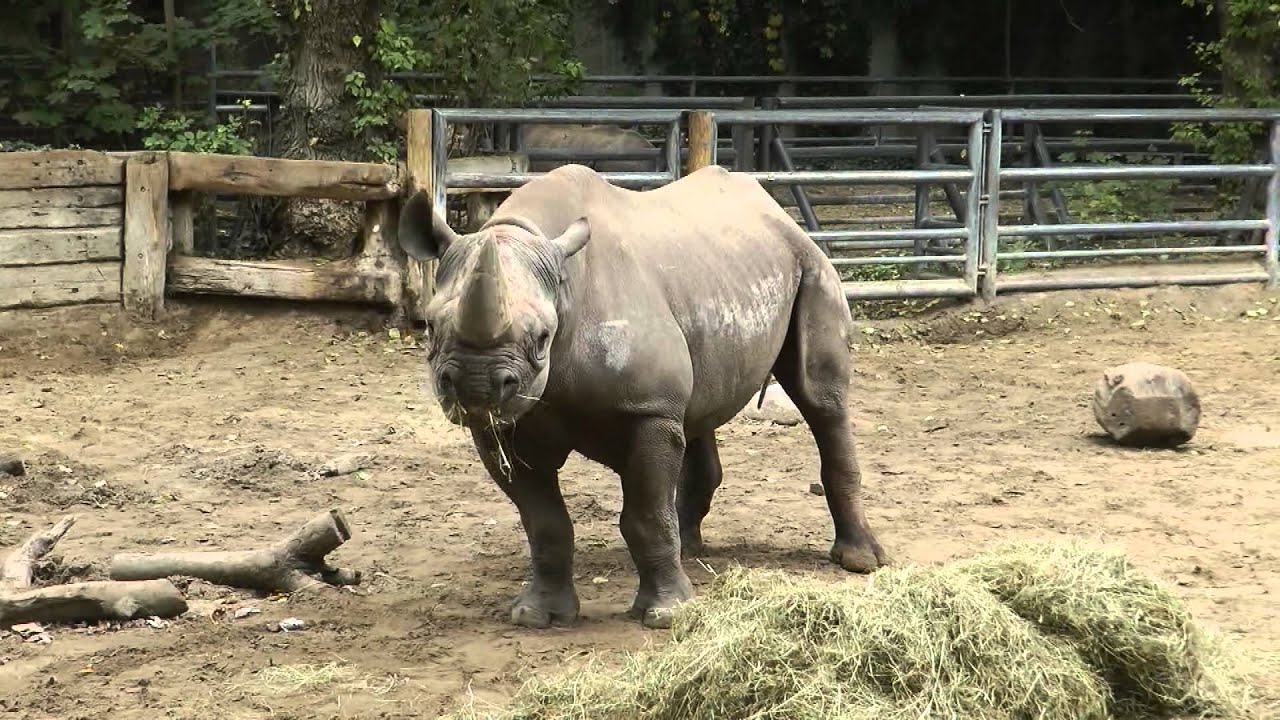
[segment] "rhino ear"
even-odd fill
[[[458,236],[435,211],[432,202],[424,190],[418,190],[410,197],[401,210],[398,227],[398,236],[400,245],[405,252],[419,260],[430,260],[438,258],[447,250],[448,246],[457,240]]]
[[[590,238],[590,228],[585,216],[575,221],[560,235],[551,241],[560,249],[563,257],[567,258],[575,254],[585,246]]]

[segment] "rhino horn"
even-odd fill
[[[466,280],[460,299],[458,319],[458,335],[467,343],[482,347],[494,344],[507,333],[512,324],[507,286],[495,238],[489,237],[483,241],[476,264]]]

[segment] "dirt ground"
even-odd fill
[[[433,717],[457,702],[503,700],[527,672],[551,671],[588,653],[635,649],[664,638],[624,618],[636,581],[616,524],[621,495],[614,475],[575,457],[562,476],[576,526],[583,619],[577,628],[530,631],[509,626],[506,607],[524,579],[526,548],[516,511],[487,478],[463,432],[447,424],[428,395],[420,351],[387,332],[376,315],[203,304],[178,305],[162,326],[132,328],[112,311],[97,309],[0,315],[0,449],[27,457],[29,477],[0,480],[0,547],[73,511],[80,521],[57,549],[56,581],[99,576],[115,551],[261,547],[327,507],[343,511],[355,534],[332,558],[366,573],[356,591],[269,599],[192,582],[189,614],[169,624],[49,628],[50,644],[32,643],[0,628],[0,718]],[[993,307],[957,306],[907,320],[860,322],[853,396],[870,521],[898,562],[936,563],[1011,539],[1075,537],[1120,544],[1147,570],[1172,584],[1204,623],[1235,638],[1234,646],[1274,658],[1280,651],[1276,598],[1280,586],[1280,304],[1255,287],[1035,294],[1003,298]],[[688,568],[696,584],[733,563],[844,578],[825,558],[832,532],[824,500],[810,493],[817,456],[806,429],[737,420],[720,433],[726,479],[705,526],[710,552]],[[1136,359],[1172,364],[1188,372],[1203,396],[1201,434],[1177,451],[1117,450],[1098,439],[1089,406],[1092,385],[1106,366]],[[316,467],[349,451],[369,457],[361,473],[319,478]],[[282,634],[272,624],[293,616],[307,628]],[[1274,701],[1280,694],[1274,675],[1260,687]],[[235,619],[244,606],[262,611]]]

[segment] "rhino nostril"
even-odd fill
[[[510,371],[504,370],[498,372],[495,376],[495,384],[498,389],[498,395],[500,403],[505,404],[515,397],[519,389],[519,381],[515,374]]]
[[[455,372],[451,369],[447,369],[440,372],[438,380],[438,388],[441,395],[447,397],[452,397],[455,393]]]

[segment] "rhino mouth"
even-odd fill
[[[460,403],[455,401],[441,403],[442,410],[447,420],[454,425],[471,429],[490,429],[495,430],[513,427],[524,415],[538,403],[538,398],[521,395],[508,407],[492,410],[469,410]]]

